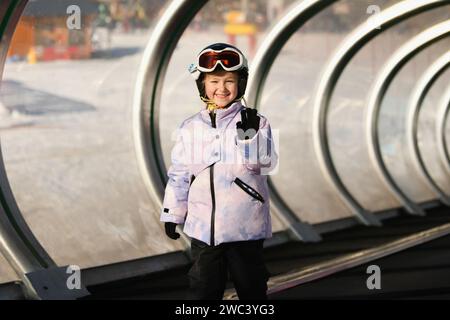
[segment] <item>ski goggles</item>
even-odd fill
[[[207,49],[200,53],[198,57],[197,65],[197,69],[201,72],[213,72],[219,63],[225,71],[234,71],[238,70],[242,68],[244,64],[244,58],[242,54],[238,51],[232,48],[224,48],[226,49],[216,51],[212,49]]]

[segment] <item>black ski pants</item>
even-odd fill
[[[193,264],[188,274],[190,283],[190,294],[189,298],[195,300],[222,300],[228,278],[228,274],[230,275],[240,300],[266,300],[267,282],[269,275],[264,262],[263,251],[263,239],[259,240],[243,241],[224,243],[217,246],[210,246],[203,242],[196,239],[191,239],[191,252],[193,259]]]

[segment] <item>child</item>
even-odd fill
[[[170,238],[176,239],[180,236],[175,230],[177,224],[184,224],[184,232],[191,237],[191,249],[193,265],[189,272],[192,299],[222,299],[229,271],[240,299],[266,299],[268,274],[263,257],[263,240],[272,236],[267,179],[267,175],[277,162],[277,156],[274,150],[270,127],[268,120],[253,109],[244,107],[240,101],[244,96],[248,75],[248,66],[244,55],[236,47],[222,43],[217,43],[207,47],[200,52],[196,63],[191,65],[189,70],[196,80],[202,101],[207,104],[202,110],[182,123],[177,133],[177,141],[172,151],[172,164],[167,172],[169,178],[165,191],[161,221],[165,222],[165,231]]]

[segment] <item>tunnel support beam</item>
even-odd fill
[[[448,4],[448,1],[440,0],[426,0],[422,1],[406,0],[392,6],[384,10],[373,17],[372,21],[368,21],[362,24],[353,31],[342,43],[331,58],[326,64],[322,76],[315,94],[314,104],[313,125],[313,134],[314,144],[319,163],[326,178],[334,189],[344,202],[352,211],[356,215],[366,224],[373,224],[377,222],[372,220],[373,215],[365,210],[359,202],[353,197],[340,178],[334,165],[330,152],[327,134],[327,119],[330,101],[337,82],[343,71],[350,61],[363,46],[376,36],[391,26],[396,24],[412,16],[431,9]],[[412,213],[420,214],[424,214],[423,210],[418,206],[408,202],[405,202],[407,210]]]
[[[418,123],[420,111],[426,96],[433,84],[444,72],[450,65],[450,51],[449,51],[436,60],[424,73],[413,90],[408,109],[406,131],[409,150],[417,172],[423,179],[430,189],[434,191],[439,197],[442,203],[450,206],[450,201],[449,197],[436,183],[431,176],[426,167],[420,152],[418,141]],[[439,146],[439,138],[437,141]]]
[[[450,177],[450,153],[449,153],[446,135],[446,131],[449,111],[450,107],[450,87],[448,87],[445,92],[439,104],[439,108],[436,117],[437,121],[436,136],[439,153],[440,160],[444,168]]]
[[[138,73],[134,95],[133,110],[133,131],[136,155],[141,174],[159,219],[159,214],[162,204],[166,181],[167,183],[166,170],[162,153],[159,129],[159,114],[161,93],[168,64],[178,41],[191,21],[208,0],[174,0],[167,8],[154,29],[145,49]],[[173,245],[182,250],[188,248],[189,238],[182,232],[183,246],[178,241]]]

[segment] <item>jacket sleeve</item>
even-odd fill
[[[182,125],[177,133],[176,142],[172,150],[171,157],[171,165],[168,170],[168,180],[165,191],[160,221],[165,222],[171,222],[179,224],[184,223],[187,211],[187,204],[189,188],[189,169],[186,161],[187,157],[182,135]]]
[[[256,135],[251,139],[245,140],[241,140],[236,137],[236,144],[243,161],[247,168],[257,174],[269,175],[275,173],[278,163],[278,156],[270,125],[266,118],[261,116],[260,127]]]

